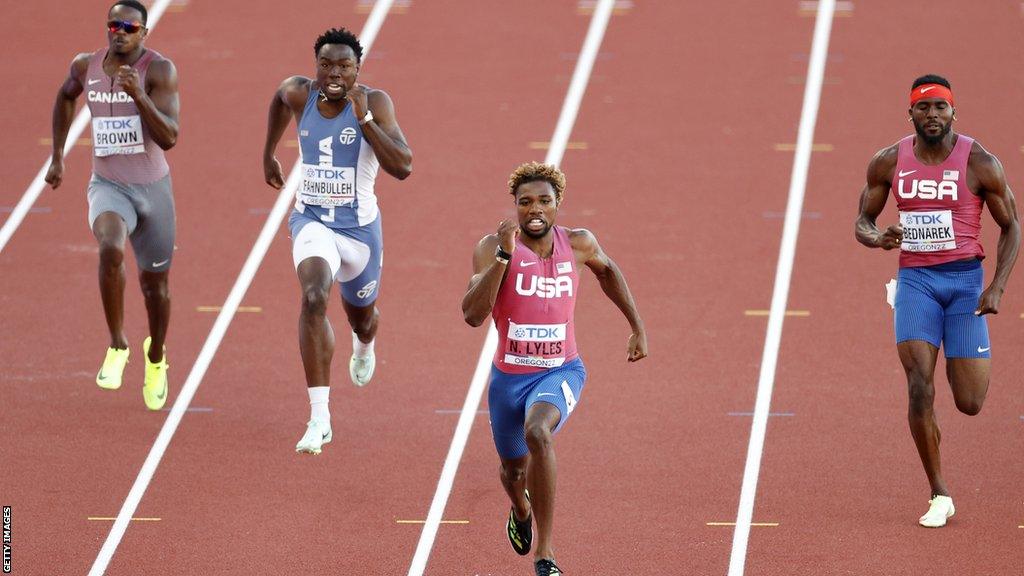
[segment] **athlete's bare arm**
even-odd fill
[[[501,222],[496,233],[485,236],[478,244],[475,249],[473,258],[474,274],[471,278],[462,302],[462,308],[465,320],[470,325],[476,327],[481,325],[491,313],[501,284],[507,271],[507,265],[498,262],[495,256],[496,248],[500,245],[505,252],[510,254],[514,251],[516,239],[519,233],[519,224],[513,219],[508,219]]]
[[[179,101],[176,69],[170,60],[154,60],[147,69],[145,86],[140,86],[140,78],[138,71],[126,65],[117,69],[114,80],[134,101],[142,121],[153,140],[162,150],[169,150],[176,144],[178,133]]]
[[[634,300],[623,275],[617,265],[604,253],[593,234],[585,229],[572,229],[568,235],[578,264],[584,264],[595,274],[604,293],[622,312],[629,323],[632,331],[628,344],[627,360],[632,363],[647,356],[647,338],[643,322],[636,308]]]
[[[855,224],[855,233],[858,241],[868,247],[890,250],[899,246],[903,235],[903,230],[900,224],[889,225],[883,232],[878,227],[875,221],[885,207],[898,157],[898,146],[894,145],[881,150],[873,157],[868,166],[865,186],[862,191],[859,204],[859,214]]]
[[[263,161],[265,180],[269,185],[280,190],[284,185],[283,176],[281,166],[275,155],[277,146],[292,117],[299,122],[309,95],[311,79],[300,76],[294,76],[284,80],[274,95],[270,104],[268,116],[268,126],[263,157]]]
[[[73,120],[76,99],[84,91],[83,82],[90,62],[91,54],[87,53],[81,53],[74,58],[71,64],[68,76],[59,88],[54,106],[52,118],[52,135],[53,145],[51,162],[44,180],[54,189],[58,188],[62,182],[64,170],[63,151],[68,133]]]
[[[1003,169],[998,159],[975,142],[968,161],[969,186],[983,196],[990,213],[1000,229],[996,260],[996,268],[992,282],[981,295],[975,314],[998,313],[1000,300],[1013,267],[1017,258],[1021,239],[1021,231],[1014,196],[1007,184]],[[972,186],[970,180],[977,179],[977,184]]]
[[[353,104],[355,117],[361,121],[369,108],[374,119],[361,125],[364,138],[369,142],[381,166],[387,173],[400,180],[407,178],[412,172],[412,153],[396,120],[393,103],[388,94],[382,90],[370,88],[357,84],[347,91],[346,98]]]

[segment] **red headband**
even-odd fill
[[[950,89],[940,84],[924,84],[913,89],[910,96],[910,105],[913,106],[920,100],[925,99],[937,98],[944,99],[952,106],[954,105],[953,96]]]

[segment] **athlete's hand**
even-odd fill
[[[888,226],[878,237],[877,242],[877,246],[885,250],[890,250],[899,247],[902,241],[903,235],[903,227],[899,224],[894,224]]]
[[[368,92],[365,87],[357,83],[346,91],[345,98],[351,102],[353,106],[353,112],[357,120],[361,121],[369,109],[368,104]]]
[[[276,189],[280,190],[284,185],[282,170],[280,163],[275,157],[271,157],[264,160],[264,166],[265,180],[267,184]]]
[[[123,65],[116,70],[114,79],[117,85],[121,87],[128,96],[135,99],[141,94],[140,83],[140,78],[138,72],[127,65]]]
[[[515,251],[515,243],[520,231],[518,223],[513,219],[505,219],[499,223],[497,234],[499,241],[499,247],[510,255]]]
[[[988,314],[998,314],[999,304],[1003,293],[1003,289],[995,286],[990,286],[980,295],[978,306],[974,313],[977,316]]]
[[[628,347],[627,362],[635,362],[647,357],[647,340],[645,330],[640,330],[638,331],[634,331],[630,336],[628,342]]]
[[[60,185],[62,183],[64,170],[64,164],[62,159],[58,160],[51,160],[51,162],[44,179],[50,185],[52,189],[57,189]]]

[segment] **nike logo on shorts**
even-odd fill
[[[991,348],[992,347],[984,347],[984,348],[979,346],[977,349],[977,352],[980,353],[988,352]]]
[[[159,267],[164,265],[168,263],[170,259],[165,259],[165,260],[158,262],[154,262],[152,263],[152,267]]]

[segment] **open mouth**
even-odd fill
[[[542,219],[538,218],[532,218],[526,222],[525,227],[528,231],[535,232],[541,232],[546,228],[546,223]]]
[[[324,86],[324,92],[328,94],[336,96],[340,95],[344,95],[346,91],[346,87],[340,84],[334,83],[329,83]]]

